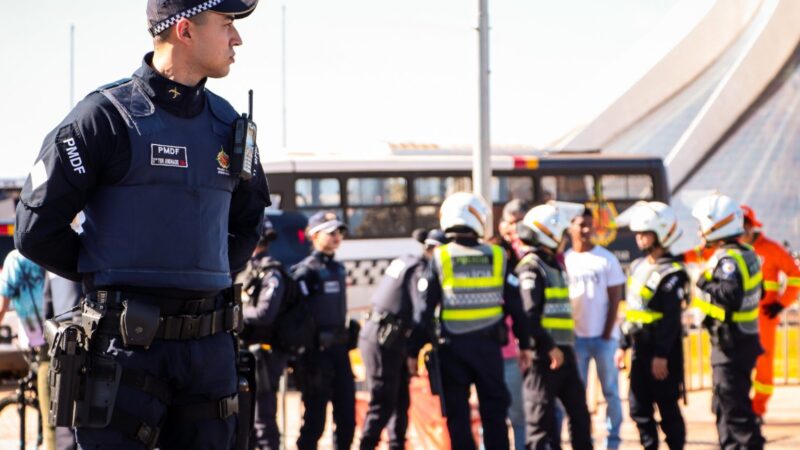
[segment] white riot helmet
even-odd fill
[[[560,208],[558,203],[554,202],[547,202],[549,203],[537,206],[530,210],[524,217],[518,230],[519,237],[525,242],[531,244],[535,242],[552,249],[557,249],[563,240],[564,234],[570,224],[572,218],[576,216],[576,213],[582,213],[582,207],[579,212],[576,208]]]
[[[692,209],[692,214],[700,223],[700,230],[703,237],[708,241],[717,241],[726,238],[738,236],[744,232],[743,223],[744,222],[743,215],[740,205],[729,197],[718,193],[716,193],[699,200]]]
[[[649,231],[655,234],[661,247],[667,249],[679,239],[682,233],[678,227],[677,217],[673,209],[668,205],[661,202],[654,201],[650,202],[638,202],[634,207],[630,221],[630,229],[635,232],[645,232]]]
[[[466,227],[476,232],[480,238],[484,235],[485,227],[489,212],[486,203],[480,195],[466,192],[459,192],[453,194],[446,198],[441,207],[440,212],[440,226],[442,230],[447,231],[452,228],[460,226]]]

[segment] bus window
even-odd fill
[[[518,199],[523,200],[529,203],[533,202],[533,180],[531,177],[519,176],[496,176],[492,178],[492,201],[496,204],[504,204],[514,199]]]
[[[545,176],[541,178],[542,202],[546,202],[550,200],[555,200],[571,202],[578,202],[582,203],[593,199],[594,195],[594,178],[590,175],[560,175],[556,176]]]
[[[342,215],[340,187],[338,179],[332,178],[299,178],[295,180],[295,204],[299,211],[308,217],[321,210],[333,210],[341,219]]]
[[[405,178],[397,177],[387,178],[351,178],[347,180],[347,219],[352,237],[400,236],[407,237],[411,231],[411,214],[409,209],[405,206],[407,202],[407,183]]]
[[[415,204],[418,205],[415,209],[415,226],[428,229],[439,227],[439,207],[446,197],[456,192],[470,192],[472,188],[471,183],[471,178],[467,177],[419,177],[414,180],[414,196]]]
[[[653,200],[653,183],[652,178],[648,175],[602,175],[601,180],[602,192],[605,199],[610,200]]]

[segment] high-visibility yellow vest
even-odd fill
[[[654,264],[649,263],[646,258],[639,258],[632,263],[626,289],[626,321],[630,323],[636,328],[640,328],[658,321],[663,317],[663,313],[650,309],[649,304],[663,280],[674,273],[685,272],[684,266],[676,262],[658,262]]]
[[[445,328],[452,334],[462,334],[480,330],[496,324],[503,318],[503,289],[505,281],[506,257],[502,248],[496,245],[481,244],[471,247],[453,242],[436,248],[434,258],[443,292],[443,299],[440,317]]]
[[[740,331],[746,334],[758,334],[758,305],[762,295],[762,277],[760,261],[751,247],[742,244],[744,249],[731,245],[720,248],[709,261],[703,274],[706,279],[711,280],[718,265],[725,264],[725,260],[733,260],[734,268],[740,275],[743,285],[744,296],[739,309],[735,311],[726,311],[726,307],[707,294],[694,299],[693,305],[712,318],[721,322],[730,321],[736,324]]]
[[[560,268],[551,266],[543,261],[535,253],[529,253],[520,261],[519,266],[530,265],[540,268],[546,277],[545,301],[541,323],[558,345],[573,345],[575,340],[574,329],[574,323],[568,287],[564,273]]]

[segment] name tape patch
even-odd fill
[[[188,168],[187,148],[180,146],[174,146],[159,144],[151,144],[151,166],[159,166],[183,168]]]

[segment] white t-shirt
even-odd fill
[[[608,308],[608,287],[625,284],[626,278],[618,260],[611,252],[600,246],[595,246],[588,252],[576,252],[570,249],[565,253],[565,263],[568,277],[570,297],[572,305],[576,336],[583,337],[597,337],[602,335],[605,324]],[[614,327],[613,337],[617,337],[619,327]]]

